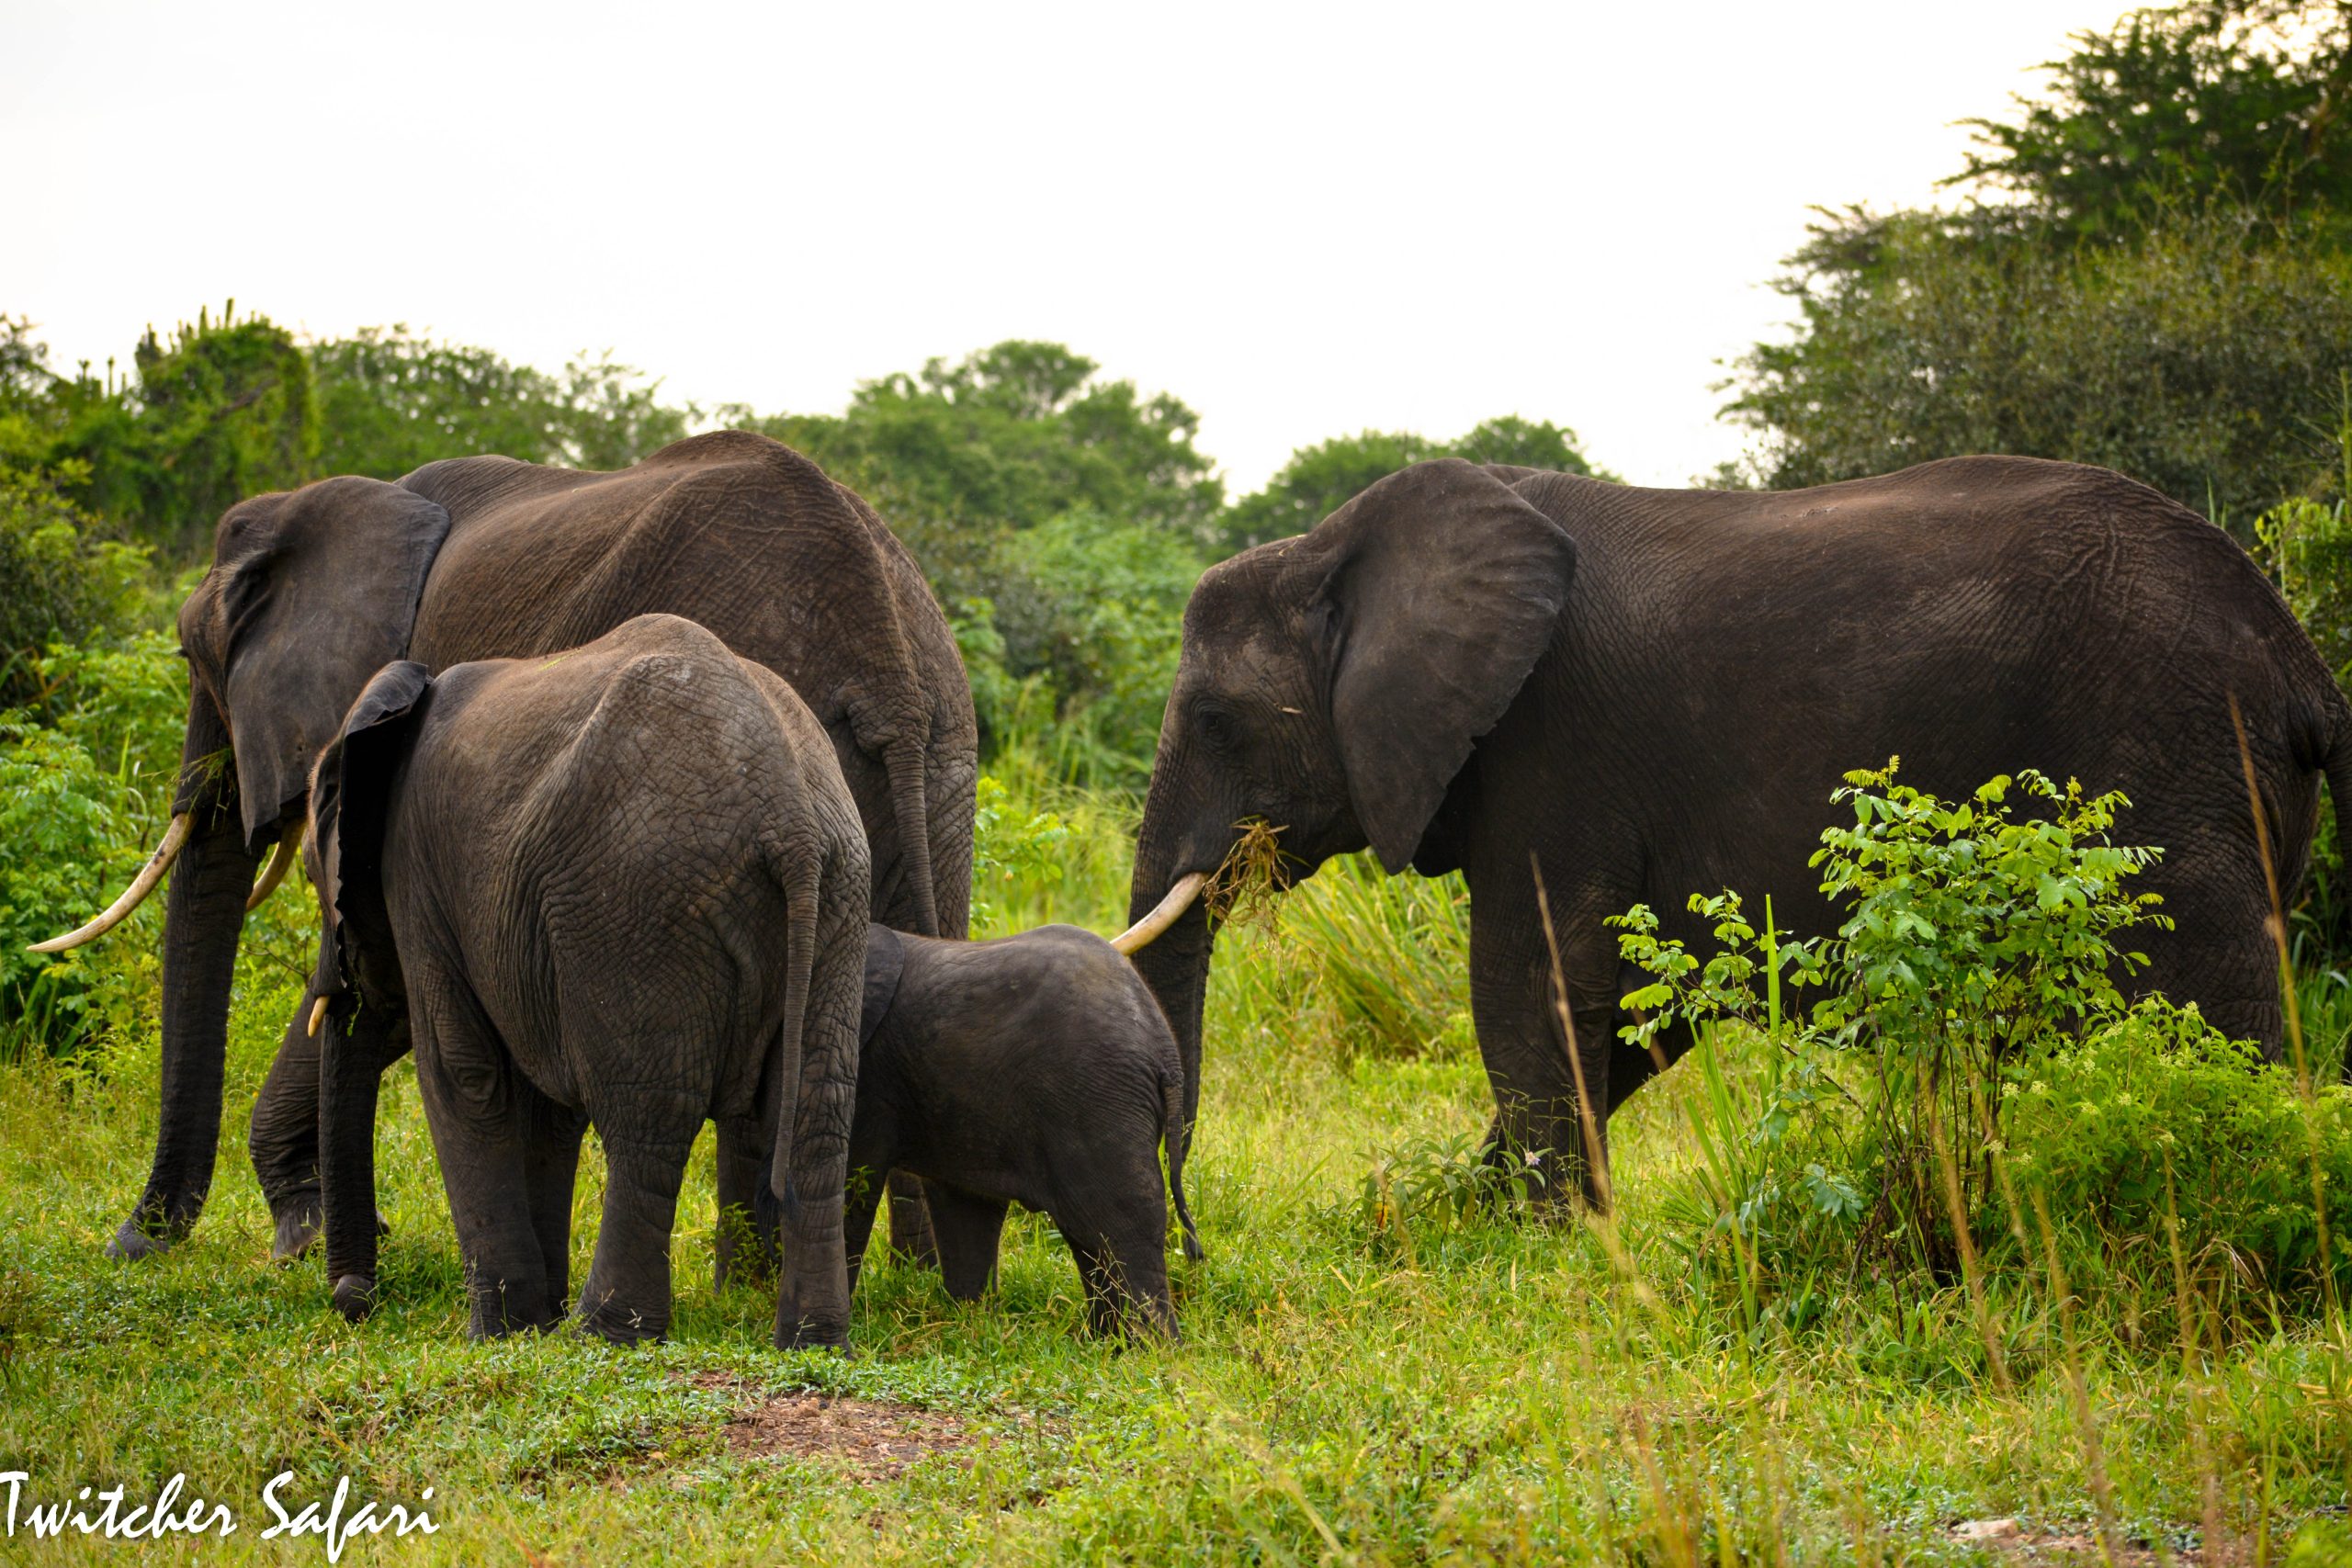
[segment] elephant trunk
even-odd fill
[[[160,1133],[149,1180],[137,1206],[108,1246],[109,1256],[136,1258],[164,1249],[193,1227],[206,1200],[215,1164],[222,1106],[227,1018],[238,942],[260,857],[247,850],[239,824],[232,812],[200,807],[169,885],[164,947]]]
[[[1204,901],[1194,897],[1149,942],[1130,953],[1130,960],[1159,1003],[1178,1043],[1183,1076],[1183,1133],[1188,1141],[1197,1117],[1200,1090],[1203,1009],[1215,942]],[[1131,891],[1130,923],[1147,923],[1179,879],[1169,875],[1170,857],[1147,852],[1139,855]]]
[[[334,1019],[327,1025],[322,1055],[319,1106],[320,1160],[327,1276],[332,1284],[334,1304],[347,1319],[357,1321],[372,1308],[378,1270],[378,1243],[375,1203],[374,1134],[381,1071],[381,1052],[369,1049],[366,1038],[382,1030],[383,1009],[362,1006],[356,1018]]]

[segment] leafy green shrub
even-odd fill
[[[1994,1181],[1985,1152],[1999,1141],[2000,1068],[2018,1053],[2121,1014],[2125,1007],[2109,971],[2144,966],[2144,956],[2117,950],[2116,935],[2138,924],[2168,925],[2153,895],[2128,895],[2123,885],[2161,852],[2116,846],[2108,838],[2125,799],[2118,793],[2093,797],[2030,771],[1995,778],[1957,807],[1895,782],[1895,762],[1851,774],[1834,798],[1853,807],[1855,825],[1826,829],[1812,863],[1824,870],[1822,891],[1849,908],[1834,939],[1784,943],[1747,923],[1737,894],[1692,897],[1690,909],[1710,920],[1720,951],[1703,965],[1677,941],[1658,938],[1657,918],[1642,906],[1617,919],[1623,957],[1655,978],[1625,999],[1650,1016],[1623,1032],[1644,1044],[1669,1024],[1706,1026],[1730,1020],[1775,1032],[1781,983],[1826,990],[1806,1016],[1790,1015],[1799,1043],[1860,1061],[1855,1151],[1869,1179],[1847,1189],[1815,1177],[1808,1184],[1817,1209],[1855,1221],[1869,1245],[1906,1249],[1913,1260],[1948,1275],[1959,1263],[1953,1215],[1980,1209]],[[1768,1126],[1781,1128],[1820,1099],[1820,1087],[1803,1073],[1778,1084]],[[2055,807],[2051,818],[2013,822],[2006,798],[2012,788]],[[1848,1190],[1871,1194],[1857,1213],[1846,1214]]]
[[[1692,1126],[1702,1160],[1664,1208],[1698,1281],[1736,1286],[1751,1325],[1800,1327],[1866,1269],[1887,1280],[1996,1280],[2039,1292],[2056,1256],[2077,1280],[2104,1274],[2156,1301],[2188,1291],[2211,1307],[2316,1303],[2352,1280],[2328,1232],[2329,1195],[2352,1183],[2352,1094],[2308,1094],[2294,1077],[2162,998],[2126,1004],[2113,979],[2145,962],[2117,944],[2131,929],[2162,922],[2152,897],[2124,890],[2157,852],[2111,843],[2120,796],[2089,797],[2030,773],[1995,780],[1956,807],[1894,783],[1892,766],[1848,775],[1855,825],[1829,829],[1815,863],[1848,914],[1834,937],[1794,943],[1748,922],[1734,892],[1690,901],[1711,923],[1717,950],[1702,963],[1639,907],[1619,920],[1623,955],[1655,978],[1626,999],[1654,1013],[1625,1034],[1640,1041],[1676,1022],[1700,1027]],[[2012,820],[2011,792],[2047,805],[2047,819]],[[1762,1048],[1762,1070],[1744,1070],[1732,1052],[1752,1040]]]
[[[0,714],[0,1021],[53,1049],[71,1045],[101,1023],[125,1017],[153,983],[153,946],[130,934],[158,929],[163,900],[150,899],[121,935],[55,958],[27,953],[26,946],[79,924],[122,887],[157,839],[170,808],[187,697],[186,673],[169,637],[150,632],[114,648],[57,649],[29,664],[51,723],[36,725],[28,709]]]
[[[2266,1065],[2252,1045],[2230,1041],[2206,1024],[2195,1010],[2150,1000],[2074,1043],[2016,1064],[2004,1081],[2004,1163],[2030,1215],[2046,1212],[2058,1228],[2142,1252],[2146,1271],[2160,1276],[2168,1267],[2173,1237],[2201,1293],[2218,1302],[2254,1292],[2315,1301],[2352,1286],[2345,1242],[2326,1230],[2352,1185],[2352,1096],[2337,1089],[2306,1099],[2286,1067]],[[2035,1236],[2019,1261],[2035,1267],[2041,1239]]]
[[[1481,1134],[1464,1132],[1410,1139],[1378,1156],[1357,1192],[1353,1217],[1374,1238],[1386,1240],[1409,1258],[1415,1229],[1452,1233],[1527,1201],[1533,1186],[1532,1167],[1539,1156],[1517,1165],[1488,1159]]]
[[[999,914],[989,895],[1007,890],[1013,885],[1052,874],[1056,851],[1069,837],[1069,829],[1052,811],[1024,811],[1012,805],[1003,783],[986,773],[978,780],[974,848],[972,923],[975,931],[995,925]]]
[[[109,536],[105,529],[65,498],[61,483],[43,474],[0,466],[0,708],[33,704],[44,696],[45,687],[33,665],[44,648],[53,643],[72,645],[115,636],[135,620],[145,604],[149,580],[146,550]]]

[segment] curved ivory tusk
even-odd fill
[[[145,899],[173,864],[191,832],[192,818],[186,813],[174,816],[160,845],[124,893],[110,907],[88,923],[70,932],[30,946],[28,951],[45,953],[63,952],[84,944],[102,935],[124,919]]]
[[[255,884],[246,902],[245,908],[249,912],[267,899],[284,879],[297,855],[303,832],[303,825],[299,819],[278,841],[273,857],[259,881]]]
[[[328,1010],[328,998],[320,995],[315,1000],[310,1013],[305,1034],[312,1039],[318,1036]]]
[[[1180,918],[1198,896],[1209,878],[1209,873],[1194,872],[1181,877],[1151,911],[1118,937],[1112,939],[1112,945],[1123,954],[1131,954],[1150,943]]]

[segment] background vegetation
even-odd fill
[[[1439,453],[1598,474],[1566,429],[1502,414],[1453,439],[1367,431],[1305,447],[1257,494],[1227,497],[1190,410],[1056,344],[1012,342],[865,382],[839,414],[691,407],[607,354],[545,372],[396,325],[313,343],[229,306],[136,343],[127,365],[52,367],[31,321],[0,320],[0,1459],[49,1484],[189,1476],[246,1519],[220,1555],[268,1555],[255,1498],[276,1472],[433,1506],[442,1535],[353,1550],[430,1561],[796,1560],[1975,1561],[2031,1547],[2116,1560],[2344,1561],[2352,1450],[2352,1340],[2344,1314],[2352,1103],[2335,1083],[2352,1029],[2352,906],[2333,838],[2284,933],[2301,1030],[2290,1066],[2260,1068],[2188,1010],[2120,1002],[2108,965],[2160,910],[2132,894],[2145,855],[2120,803],[2020,773],[1962,803],[1927,800],[1882,770],[1823,809],[1825,869],[1850,918],[1831,940],[1790,944],[1732,891],[1695,888],[1716,940],[1683,953],[1631,911],[1620,932],[1656,1021],[1696,1021],[1703,1043],[1614,1122],[1614,1215],[1542,1222],[1476,1154],[1488,1103],[1466,1010],[1464,892],[1344,859],[1222,941],[1211,994],[1203,1134],[1188,1174],[1211,1257],[1179,1269],[1184,1346],[1111,1350],[1084,1339],[1068,1252],[1035,1217],[1012,1226],[999,1292],[969,1308],[878,1257],[856,1303],[857,1359],[775,1357],[755,1289],[711,1290],[708,1148],[682,1205],[673,1342],[625,1353],[572,1337],[467,1345],[455,1250],[409,1068],[389,1083],[379,1161],[392,1226],[379,1316],[354,1329],[330,1315],[316,1263],[269,1270],[267,1214],[237,1152],[244,1116],[309,968],[310,911],[290,889],[254,917],[238,966],[220,1179],[195,1238],[135,1269],[99,1258],[154,1137],[158,900],[112,940],[52,964],[21,951],[109,897],[162,828],[186,691],[168,627],[222,507],[245,492],[479,451],[609,468],[716,423],[765,429],[867,493],[924,562],[959,634],[987,734],[977,908],[984,932],[1124,916],[1132,828],[1193,581],[1221,553],[1306,527],[1383,472]],[[1830,211],[1781,279],[1798,319],[1732,367],[1726,415],[1754,434],[1749,458],[1713,482],[1804,484],[1988,448],[2109,463],[2203,509],[2257,552],[2340,672],[2352,668],[2352,6],[2199,0],[2087,36],[1962,168],[1947,211]],[[770,1390],[906,1400],[966,1422],[978,1443],[888,1472],[741,1451],[724,1423]],[[577,1201],[576,1247],[593,1246],[602,1166],[591,1152]],[[1962,1536],[1959,1521],[2009,1517],[2011,1535]]]

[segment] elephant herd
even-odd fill
[[[717,1126],[720,1266],[777,1269],[777,1345],[843,1344],[854,1273],[888,1182],[893,1235],[967,1298],[986,1287],[1008,1201],[1046,1211],[1073,1250],[1096,1328],[1175,1332],[1166,1265],[1169,1191],[1195,1257],[1181,1174],[1200,1098],[1203,1008],[1217,924],[1203,888],[1253,825],[1277,830],[1280,885],[1364,848],[1389,871],[1463,872],[1470,892],[1472,1014],[1496,1099],[1495,1156],[1559,1151],[1547,1199],[1598,1196],[1608,1116],[1667,1059],[1622,1043],[1626,981],[1603,918],[1645,902],[1690,942],[1690,891],[1766,893],[1797,935],[1836,924],[1806,863],[1842,771],[1900,754],[1906,781],[1947,795],[2025,766],[2130,795],[2132,839],[2165,849],[2146,877],[2173,918],[2136,980],[2277,1051],[2282,1038],[2267,876],[2301,877],[2324,773],[2339,801],[2352,786],[2352,712],[2294,615],[2220,528],[2118,474],[2030,458],[1963,457],[1801,492],[1678,491],[1446,459],[1374,482],[1310,531],[1213,567],[1193,592],[1136,848],[1129,932],[1115,944],[1059,926],[987,943],[967,937],[978,755],[969,685],[918,565],[863,499],[776,442],[735,431],[691,438],[612,474],[474,457],[432,464],[394,483],[341,477],[232,507],[178,627],[191,678],[187,742],[166,840],[116,906],[44,951],[94,940],[171,873],[164,953],[162,1122],[152,1177],[108,1251],[146,1257],[188,1233],[209,1190],[220,1120],[229,987],[243,915],[304,854],[322,908],[319,964],[254,1108],[250,1147],[285,1258],[323,1238],[336,1304],[356,1316],[376,1290],[373,1125],[381,1071],[412,1051],[481,1334],[578,1318],[615,1339],[667,1327],[670,1236],[688,1150],[706,1120]],[[590,1124],[608,1162],[603,1220],[588,1277],[568,1307],[571,1188]]]

